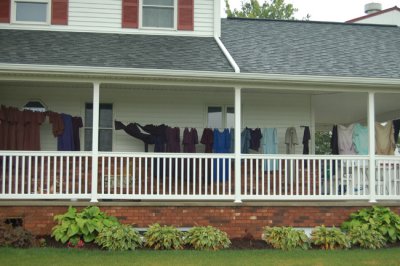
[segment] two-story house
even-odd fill
[[[264,225],[288,225],[306,227],[322,224],[338,225],[359,207],[377,202],[400,210],[400,161],[392,151],[391,133],[383,138],[390,150],[383,155],[381,151],[382,139],[375,136],[375,122],[385,122],[389,125],[400,116],[398,104],[400,97],[400,30],[397,26],[366,25],[303,21],[284,21],[220,18],[220,1],[204,0],[121,0],[84,1],[75,0],[0,0],[0,208],[0,217],[21,217],[26,228],[38,234],[48,234],[53,224],[53,215],[64,212],[68,205],[85,206],[93,204],[142,228],[154,222],[184,226],[211,224],[228,232],[231,237],[240,237],[247,231],[258,237]],[[346,143],[339,137],[342,146],[351,150],[353,122],[362,128],[364,136],[356,143],[368,152],[343,152],[333,155],[315,155],[315,131],[342,125]]]

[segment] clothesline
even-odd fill
[[[303,125],[296,125],[278,126],[274,126],[262,127],[258,126],[254,127],[247,126],[241,127],[241,131],[247,128],[255,129],[253,128],[261,128],[259,129],[267,128],[286,129],[292,127],[298,128],[302,128],[309,127],[310,129],[315,127],[302,124]],[[171,128],[178,128],[182,130],[187,129],[185,128],[189,129],[193,128],[197,130],[202,130],[206,128],[223,130],[228,128],[227,127],[221,128],[210,127],[204,126],[206,127],[190,126],[175,126],[168,124],[152,124],[150,125],[158,126],[163,125],[167,126]],[[120,121],[124,123],[124,124],[128,124],[132,122],[124,122],[121,120],[115,119],[115,121]],[[227,129],[235,129],[234,127],[231,127]],[[145,125],[149,125],[151,124],[147,124]]]

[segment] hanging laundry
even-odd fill
[[[302,144],[303,144],[303,154],[308,154],[310,153],[309,148],[309,142],[311,138],[311,135],[310,130],[308,126],[305,126],[304,129]]]
[[[258,151],[260,147],[260,143],[262,136],[260,128],[257,128],[253,130],[250,130],[250,149],[257,151]]]
[[[214,138],[213,149],[214,153],[228,153],[230,149],[231,137],[230,133],[228,129],[223,129],[225,130],[221,133],[218,129],[214,129],[214,135],[213,140]],[[229,160],[227,159],[214,159],[214,181],[220,180],[218,181],[228,180],[229,178]],[[225,176],[224,174],[224,170],[225,169]],[[224,168],[224,164],[225,164],[225,168]],[[219,168],[218,166],[219,163]]]
[[[208,128],[204,128],[202,135],[201,140],[200,142],[205,145],[205,153],[212,153],[213,141],[213,133],[212,129]]]
[[[286,131],[285,137],[286,151],[287,154],[295,154],[295,145],[298,145],[298,141],[296,129],[293,127],[289,127]]]
[[[25,120],[24,138],[24,142],[23,149],[26,150],[40,150],[40,128],[41,124],[45,121],[45,113],[41,112],[39,112],[27,111],[24,116],[25,116],[24,120]]]
[[[8,125],[8,134],[7,132],[8,137],[7,139],[6,146],[8,150],[16,150],[17,148],[17,131],[18,117],[18,113],[20,113],[20,112],[17,108],[13,107],[8,107],[7,110],[7,117],[6,117]]]
[[[155,139],[156,137],[144,131],[141,126],[137,123],[131,123],[125,126],[122,122],[118,121],[114,121],[115,130],[123,130],[129,135],[140,140],[142,140],[145,145],[145,152],[148,152],[148,146],[149,144],[153,144],[155,143]]]
[[[6,143],[4,138],[5,138],[4,134],[6,129],[5,130],[6,122],[6,118],[5,107],[2,105],[0,108],[0,150],[5,150],[5,148],[4,144]]]
[[[331,148],[331,154],[334,155],[338,155],[339,153],[338,136],[338,132],[337,125],[334,125],[332,129],[332,134],[330,146]]]
[[[277,129],[275,128],[264,128],[262,132],[262,136],[263,136],[261,141],[262,143],[262,150],[263,154],[277,154],[278,152],[278,142]],[[269,164],[268,164],[266,159],[264,165],[265,171],[274,169],[274,164],[272,160],[271,160]],[[276,169],[277,169],[278,161],[276,161],[275,168]]]
[[[75,149],[74,144],[73,127],[72,120],[72,116],[67,114],[62,113],[61,116],[63,120],[64,128],[64,130],[62,134],[58,136],[58,140],[57,147],[58,151],[74,151]]]
[[[194,145],[198,144],[198,136],[197,131],[195,128],[191,128],[191,130],[185,127],[183,135],[183,139],[182,143],[184,147],[183,150],[187,153],[195,153],[196,151],[196,146]]]
[[[230,131],[230,138],[231,140],[229,152],[232,153],[236,152],[235,151],[235,132],[234,128],[231,128]]]
[[[385,124],[387,125],[383,125],[379,123],[375,123],[375,134],[376,144],[375,146],[376,150],[376,154],[381,155],[394,155],[395,148],[394,135],[393,124],[389,122]]]
[[[54,137],[58,137],[59,136],[63,133],[64,129],[64,123],[61,114],[55,112],[49,111],[48,110],[45,114],[49,117],[49,121],[52,125],[52,130]]]
[[[393,120],[392,123],[393,123],[394,135],[394,140],[396,144],[398,141],[399,134],[400,130],[400,119],[396,119],[398,120]]]
[[[352,138],[356,153],[360,155],[367,155],[369,154],[369,150],[368,146],[369,144],[369,140],[368,127],[365,127],[358,123],[354,125],[354,126]]]
[[[251,136],[250,129],[246,127],[241,133],[241,153],[246,154],[250,153],[249,152]]]
[[[166,147],[166,152],[180,153],[180,129],[177,127],[174,128],[168,127],[166,129],[166,142],[167,140]]]
[[[346,127],[342,125],[338,125],[338,140],[339,154],[342,155],[353,155],[357,154],[353,143],[353,134],[354,124],[352,124],[347,127]]]
[[[79,129],[83,127],[82,117],[73,117],[72,120],[73,135],[74,145],[74,150],[76,151],[80,151],[80,138]]]

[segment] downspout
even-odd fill
[[[233,58],[220,39],[221,35],[221,14],[220,16],[221,10],[221,4],[220,0],[215,0],[214,3],[214,26],[213,24],[214,30],[214,38],[218,45],[221,50],[236,73],[240,73],[240,69]]]
[[[231,55],[222,42],[219,38],[220,37],[214,36],[214,38],[221,50],[236,73],[240,73],[240,69]]]

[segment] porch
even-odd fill
[[[281,129],[293,125],[300,130],[300,125],[309,125],[312,133],[311,152],[315,151],[314,134],[317,129],[328,124],[362,121],[372,125],[378,120],[397,118],[397,109],[393,109],[399,96],[394,89],[384,87],[379,92],[364,88],[363,82],[343,89],[343,83],[348,85],[347,80],[326,86],[321,81],[304,84],[300,82],[289,86],[283,82],[279,85],[276,81],[263,81],[256,85],[239,87],[208,85],[201,85],[196,81],[179,83],[175,80],[145,83],[135,81],[117,83],[102,83],[34,82],[22,98],[17,91],[27,90],[28,82],[12,81],[3,82],[0,91],[5,104],[21,105],[29,99],[41,98],[53,111],[55,106],[60,105],[62,111],[83,115],[88,111],[81,108],[88,102],[92,103],[92,116],[81,134],[84,140],[83,147],[89,147],[89,151],[75,152],[51,151],[56,148],[49,134],[41,141],[48,151],[0,151],[0,200],[78,200],[95,202],[115,200],[122,201],[218,201],[239,203],[244,201],[371,201],[400,200],[400,158],[396,156],[362,155],[302,155],[299,146],[295,154],[283,154],[284,142],[280,142],[278,154],[241,154],[240,133],[244,127],[277,127]],[[232,106],[235,112],[233,125],[235,132],[235,153],[208,154],[199,149],[197,153],[145,153],[141,142],[121,133],[112,130],[112,151],[102,151],[99,147],[105,137],[99,133],[106,129],[100,120],[100,103],[114,103],[114,112],[111,122],[117,118],[127,122],[134,117],[141,123],[171,123],[175,125],[200,128],[208,126],[203,114],[187,110],[195,109],[204,110],[208,106]],[[376,149],[373,125],[369,131],[369,150]],[[329,103],[333,96],[342,100],[332,106],[324,106],[324,100]],[[337,108],[336,114],[332,114],[330,108]],[[63,88],[54,91],[53,87]],[[135,105],[129,106],[132,99]],[[180,107],[172,107],[181,103]]]

